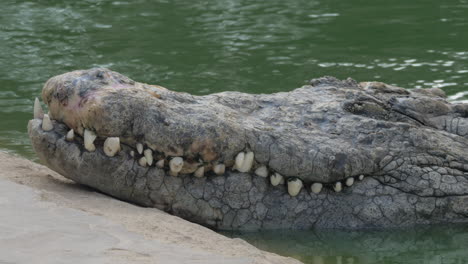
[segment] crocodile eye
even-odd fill
[[[103,71],[99,71],[96,73],[96,77],[102,79],[104,76],[104,72]]]

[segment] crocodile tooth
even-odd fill
[[[159,160],[157,163],[156,161],[156,166],[159,168],[164,168],[165,161],[166,160],[163,159]]]
[[[352,177],[348,177],[350,178],[347,178],[345,183],[347,187],[348,186],[349,187],[353,185],[354,183],[354,178]]]
[[[360,174],[358,178],[361,182],[364,178],[364,175],[362,174],[361,175]]]
[[[194,173],[194,176],[200,178],[202,178],[204,175],[204,166],[199,167]]]
[[[73,141],[74,139],[74,131],[72,128],[66,135],[66,140],[69,141]]]
[[[275,173],[270,176],[270,183],[274,186],[276,186],[282,183],[283,182],[284,184],[284,179],[282,175],[278,173]]]
[[[84,132],[84,143],[85,149],[91,152],[95,151],[96,147],[95,149],[94,141],[97,137],[95,133],[94,132],[87,129],[85,129]],[[44,117],[45,119],[45,116]]]
[[[341,192],[342,190],[342,183],[340,182],[336,182],[333,188],[335,192]]]
[[[244,162],[245,157],[245,153],[243,152],[239,152],[241,153],[238,153],[235,159],[235,166],[233,166],[237,169],[241,168]]]
[[[254,157],[254,153],[252,152],[247,152],[245,155],[245,157],[242,166],[237,168],[239,172],[249,172],[251,169],[253,165]]]
[[[120,151],[120,141],[119,137],[109,137],[105,140],[103,148],[104,152],[107,156],[111,157],[115,156],[116,153]]]
[[[311,186],[311,191],[316,194],[320,193],[323,187],[323,184],[321,183],[313,183]]]
[[[184,163],[183,158],[179,157],[175,157],[171,159],[169,163],[170,170],[170,174],[173,176],[177,176],[180,171],[182,170],[183,166]]]
[[[143,152],[143,145],[141,143],[137,143],[136,147],[137,149],[138,154],[140,154],[140,156]]]
[[[225,172],[225,165],[223,164],[216,164],[215,166],[214,164],[213,170],[215,173],[215,174],[219,175],[223,175]]]
[[[145,157],[144,156],[142,157],[138,160],[138,164],[143,167],[146,167],[147,165],[147,161]]]
[[[130,156],[133,157],[135,156],[135,153],[132,149],[130,152]]]
[[[152,151],[151,149],[148,149],[144,150],[144,155],[146,159],[148,166],[151,166],[153,163],[153,158]]]
[[[42,129],[45,131],[49,131],[53,129],[53,125],[48,114],[44,114],[42,124]]]
[[[38,98],[36,97],[34,102],[34,106],[33,115],[35,119],[39,119],[43,118],[44,114],[42,107]]]
[[[287,183],[288,187],[288,191],[289,195],[293,197],[298,195],[301,190],[303,186],[303,184],[301,180],[297,178],[292,178],[294,179],[288,179]]]
[[[255,174],[258,176],[266,178],[268,175],[268,170],[266,166],[264,165],[261,166],[255,170]]]

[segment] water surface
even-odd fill
[[[400,229],[381,231],[374,230],[360,231],[323,230],[307,231],[267,231],[251,233],[223,233],[229,236],[242,238],[261,249],[296,258],[308,264],[419,264],[460,264],[468,262],[467,254],[468,246],[468,226],[458,225],[445,225],[447,226],[419,227],[408,229]]]
[[[31,118],[34,97],[39,96],[43,84],[49,77],[72,70],[100,66],[108,67],[139,81],[162,85],[174,90],[200,95],[230,90],[252,93],[269,93],[291,90],[304,84],[309,79],[326,75],[342,78],[352,77],[359,81],[378,80],[408,88],[423,87],[441,87],[452,99],[468,101],[468,0],[392,0],[271,0],[267,1],[241,0],[163,1],[138,0],[130,1],[93,0],[74,1],[42,0],[38,1],[2,0],[0,14],[0,148],[35,160],[26,132],[26,123]],[[401,238],[393,233],[330,233],[331,239],[310,232],[286,233],[284,237],[265,234],[255,234],[245,237],[257,246],[287,255],[292,255],[310,263],[322,260],[326,263],[365,263],[462,263],[468,261],[468,250],[462,250],[462,245],[468,245],[468,232],[466,228],[458,229],[428,229],[424,232],[400,233]]]

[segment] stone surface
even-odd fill
[[[54,131],[42,131],[40,119],[31,120],[28,128],[33,146],[40,159],[51,168],[74,181],[91,186],[116,197],[143,205],[156,207],[198,223],[221,229],[315,228],[378,228],[449,222],[468,222],[468,204],[464,203],[468,193],[468,104],[453,105],[447,102],[440,90],[409,90],[380,83],[358,83],[350,79],[343,81],[330,77],[311,80],[310,84],[287,93],[256,95],[230,92],[201,96],[173,92],[164,88],[135,82],[120,74],[104,69],[93,69],[64,74],[50,79],[44,87],[43,98],[54,121]],[[184,160],[203,161],[207,167],[205,178],[198,179],[190,175],[168,176],[167,168],[140,167],[128,153],[135,148],[136,142],[143,142],[162,157],[184,156]],[[255,177],[254,173],[242,173],[231,170],[236,156],[241,151],[254,151],[256,165],[267,165],[271,172],[277,172],[286,177],[299,177],[306,185],[296,197],[289,197],[285,185],[271,186],[268,178]],[[70,128],[80,131],[91,128],[101,139],[115,135],[121,138],[123,151],[111,158],[104,155],[98,138],[96,152],[85,152],[80,137],[74,142],[67,142],[63,137]],[[226,163],[226,174],[216,176],[208,169],[218,162]],[[349,188],[343,183],[347,177],[367,176]],[[310,185],[319,181],[324,187],[320,194],[310,193]],[[342,182],[343,190],[336,194],[332,187],[338,182]]]

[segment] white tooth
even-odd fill
[[[333,186],[335,192],[341,192],[342,190],[342,183],[340,182],[336,182],[334,186],[334,188]]]
[[[67,133],[66,138],[66,140],[69,141],[73,141],[74,139],[74,130],[72,129]]]
[[[360,174],[358,178],[361,182],[364,178],[364,175],[362,174],[361,175]]]
[[[301,190],[303,186],[303,184],[301,180],[297,178],[293,178],[295,179],[288,180],[288,191],[289,195],[294,197],[294,196],[298,195]]]
[[[200,178],[202,178],[204,175],[204,166],[199,167],[196,171],[195,170],[194,176]]]
[[[132,149],[130,152],[130,156],[133,157],[135,156],[135,153]]]
[[[284,180],[283,176],[278,173],[274,173],[274,174],[270,176],[270,182],[273,186],[277,186],[277,185],[281,184],[282,181],[284,184]]]
[[[44,113],[42,124],[42,129],[45,131],[49,131],[53,129],[53,125],[49,117],[49,115],[45,114]]]
[[[268,170],[266,166],[264,165],[261,166],[255,170],[255,174],[258,176],[266,178],[268,175]]]
[[[43,110],[40,103],[39,99],[36,96],[35,100],[34,105],[33,115],[36,120],[36,118],[38,119],[43,118],[44,114]]]
[[[245,154],[245,157],[243,163],[241,167],[238,167],[238,170],[241,172],[249,172],[251,169],[253,164],[254,158],[254,154],[253,152],[249,152]]]
[[[143,152],[143,145],[141,143],[137,143],[136,148],[137,148],[137,152],[140,154],[144,153]]]
[[[119,137],[109,137],[105,140],[103,149],[105,154],[110,157],[116,156],[115,155],[116,153],[120,151],[120,141]]]
[[[156,164],[157,167],[160,168],[164,168],[165,161],[166,160],[163,159],[159,160]]]
[[[244,152],[240,152],[240,154],[239,152],[235,159],[235,166],[233,166],[237,169],[241,168],[243,163],[244,163],[245,155],[245,153]]]
[[[85,129],[84,132],[84,143],[85,149],[86,149],[91,152],[95,151],[96,147],[95,149],[94,141],[96,138],[97,137],[95,133],[94,132],[87,129]]]
[[[353,185],[354,181],[354,178],[352,177],[348,177],[350,178],[347,178],[345,183],[347,187],[348,186],[349,187]]]
[[[313,183],[311,186],[311,191],[316,194],[320,193],[323,187],[322,183]]]
[[[140,166],[145,167],[146,167],[147,163],[147,161],[145,157],[141,157],[138,162]]]
[[[213,172],[214,170],[215,174],[220,175],[224,174],[225,170],[225,165],[223,164],[217,164],[213,167]]]
[[[173,157],[169,163],[170,171],[170,172],[172,176],[177,176],[180,171],[182,170],[183,166],[184,163],[183,158],[179,157],[174,157],[174,159]]]
[[[150,166],[153,164],[153,158],[152,151],[151,149],[147,149],[145,150],[144,151],[144,155],[147,161],[149,167]]]

